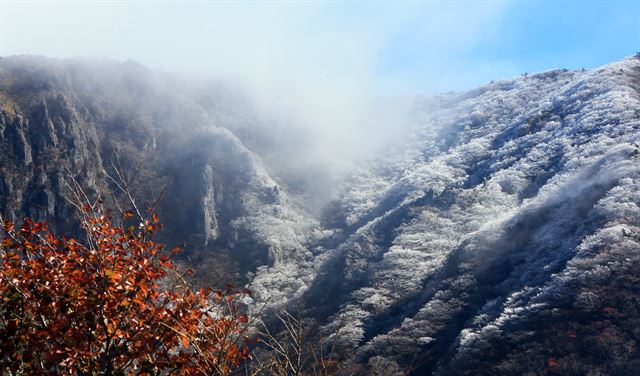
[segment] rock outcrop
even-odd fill
[[[73,233],[76,229],[73,208],[65,199],[70,193],[65,185],[75,178],[91,196],[100,195],[114,208],[113,199],[121,198],[119,190],[107,175],[115,176],[115,167],[136,181],[132,184],[135,198],[142,207],[148,206],[161,196],[156,207],[165,225],[161,241],[187,248],[186,256],[195,262],[224,253],[230,270],[238,270],[241,274],[221,276],[240,282],[246,273],[267,262],[272,239],[262,236],[244,225],[268,218],[277,223],[288,216],[303,216],[308,225],[315,223],[283,192],[278,192],[278,183],[269,175],[257,154],[247,148],[232,131],[234,123],[219,120],[230,117],[213,94],[224,96],[222,89],[210,92],[209,88],[185,83],[168,74],[156,73],[134,63],[118,63],[104,60],[59,60],[28,56],[4,58],[0,62],[0,159],[0,214],[14,220],[27,216],[40,220],[48,220],[55,230]],[[258,208],[271,208],[258,213]]]

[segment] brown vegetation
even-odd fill
[[[117,226],[100,201],[80,207],[85,240],[54,236],[45,224],[26,219],[22,225],[3,220],[0,250],[0,374],[76,374],[80,375],[169,374],[194,375],[227,374],[249,355],[245,334],[249,319],[242,312],[238,299],[248,291],[239,291],[232,286],[216,291],[209,289],[194,290],[185,278],[191,271],[179,272],[170,257],[179,252],[178,247],[167,252],[152,238],[161,226],[156,215],[140,218],[130,210],[123,213],[123,223],[133,224],[126,229]]]

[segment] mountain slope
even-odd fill
[[[403,141],[353,175],[342,197],[332,206],[327,223],[340,224],[342,235],[318,246],[316,260],[301,266],[281,264],[257,277],[256,286],[265,281],[272,291],[278,274],[304,268],[310,281],[302,298],[316,318],[330,320],[325,326],[328,334],[342,327],[339,334],[342,346],[356,349],[355,362],[366,362],[372,355],[385,356],[407,366],[414,363],[415,373],[471,374],[484,373],[521,374],[529,371],[568,374],[632,374],[640,359],[638,350],[640,309],[638,278],[640,270],[640,59],[631,58],[590,71],[556,70],[491,84],[466,93],[447,94],[416,101],[413,124]]]
[[[91,193],[99,192],[108,200],[120,196],[108,177],[117,165],[129,176],[137,176],[134,195],[139,202],[150,201],[168,187],[159,208],[165,227],[162,241],[187,247],[185,262],[195,264],[205,282],[250,281],[257,308],[266,303],[266,314],[284,306],[317,321],[325,338],[339,346],[346,369],[369,373],[368,362],[397,365],[416,374],[632,374],[640,365],[640,152],[640,58],[630,58],[592,70],[556,70],[493,83],[468,92],[416,98],[407,124],[398,124],[398,136],[372,159],[363,161],[338,184],[344,188],[317,219],[305,209],[303,176],[278,175],[288,167],[278,165],[283,129],[263,118],[240,94],[219,83],[195,83],[128,62],[13,57],[0,59],[0,214],[13,219],[25,215],[49,220],[58,231],[74,232],[73,210],[65,201],[65,179],[73,175]]]

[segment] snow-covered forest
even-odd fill
[[[268,317],[286,308],[318,327],[314,339],[337,345],[345,368],[366,372],[376,365],[392,372],[410,371],[416,374],[524,374],[528,372],[568,374],[631,374],[640,364],[640,307],[638,277],[640,273],[640,58],[635,56],[594,69],[548,71],[490,83],[470,91],[416,97],[387,104],[405,110],[395,136],[331,174],[332,164],[297,170],[295,160],[282,157],[306,138],[302,133],[281,141],[288,128],[263,115],[242,94],[219,82],[186,82],[178,76],[153,71],[137,64],[98,60],[61,60],[33,57],[3,58],[0,64],[0,146],[0,213],[13,221],[24,215],[47,221],[58,231],[74,231],[73,210],[64,200],[64,177],[71,172],[91,193],[112,194],[115,186],[105,177],[116,165],[142,177],[135,193],[141,202],[160,195],[160,187],[168,187],[158,211],[166,226],[159,240],[186,248],[182,263],[194,267],[202,283],[234,282],[248,287],[254,295],[245,302]]]

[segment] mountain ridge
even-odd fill
[[[630,58],[590,71],[555,70],[510,81],[499,81],[468,93],[437,96],[421,109],[426,120],[416,124],[410,141],[399,146],[404,155],[391,148],[388,159],[381,158],[384,174],[376,175],[371,168],[362,170],[342,200],[342,213],[348,223],[357,227],[345,241],[323,254],[325,266],[318,266],[318,278],[311,282],[307,300],[316,305],[326,302],[335,315],[326,328],[330,334],[346,316],[349,325],[340,332],[343,346],[357,349],[357,362],[381,354],[407,366],[413,354],[426,354],[425,366],[417,367],[418,374],[432,372],[458,374],[486,368],[476,344],[514,335],[518,325],[504,323],[530,320],[529,316],[544,314],[553,325],[573,325],[587,331],[589,325],[572,322],[575,305],[567,308],[565,300],[578,300],[619,283],[625,287],[613,295],[636,302],[637,288],[629,285],[632,270],[637,270],[638,239],[624,234],[638,233],[638,199],[637,195],[639,142],[639,59]],[[521,353],[502,352],[513,359],[485,360],[495,373],[519,374],[531,370],[531,362],[522,358],[527,351],[534,352],[538,372],[586,373],[590,368],[599,369],[588,349],[579,355],[554,346],[540,349],[538,342],[521,340]],[[609,240],[611,249],[629,252],[618,272],[621,278],[581,284],[580,294],[564,286],[578,283],[576,273],[593,273],[603,259],[619,257],[593,245],[601,236]],[[634,349],[638,339],[628,325],[637,319],[638,304],[624,304],[627,318],[605,330],[616,330],[616,340]],[[622,350],[623,362],[600,371],[606,373],[630,374],[639,354]],[[565,304],[562,315],[556,312],[558,302]],[[546,360],[556,359],[552,370]],[[586,343],[599,344],[593,336]],[[503,332],[502,325],[513,327]],[[558,344],[567,345],[565,337]]]
[[[273,124],[224,87],[183,86],[176,77],[158,74],[132,63],[106,63],[98,69],[80,61],[56,61],[23,57],[0,59],[0,144],[4,145],[0,170],[0,213],[13,219],[25,215],[58,219],[61,231],[72,210],[63,203],[63,163],[94,192],[115,192],[104,176],[120,158],[127,173],[134,173],[140,161],[146,166],[137,172],[149,184],[135,192],[141,199],[167,182],[172,182],[161,210],[167,226],[166,240],[185,244],[200,271],[249,282],[258,307],[267,304],[267,311],[291,306],[318,322],[325,337],[335,340],[342,354],[354,354],[343,361],[363,368],[375,356],[418,374],[526,374],[633,374],[639,361],[640,292],[634,279],[640,272],[640,61],[634,57],[590,70],[554,70],[491,83],[470,91],[415,98],[407,124],[398,124],[403,133],[373,158],[361,161],[340,183],[344,190],[326,207],[322,216],[313,216],[268,157],[273,144],[265,135]]]

